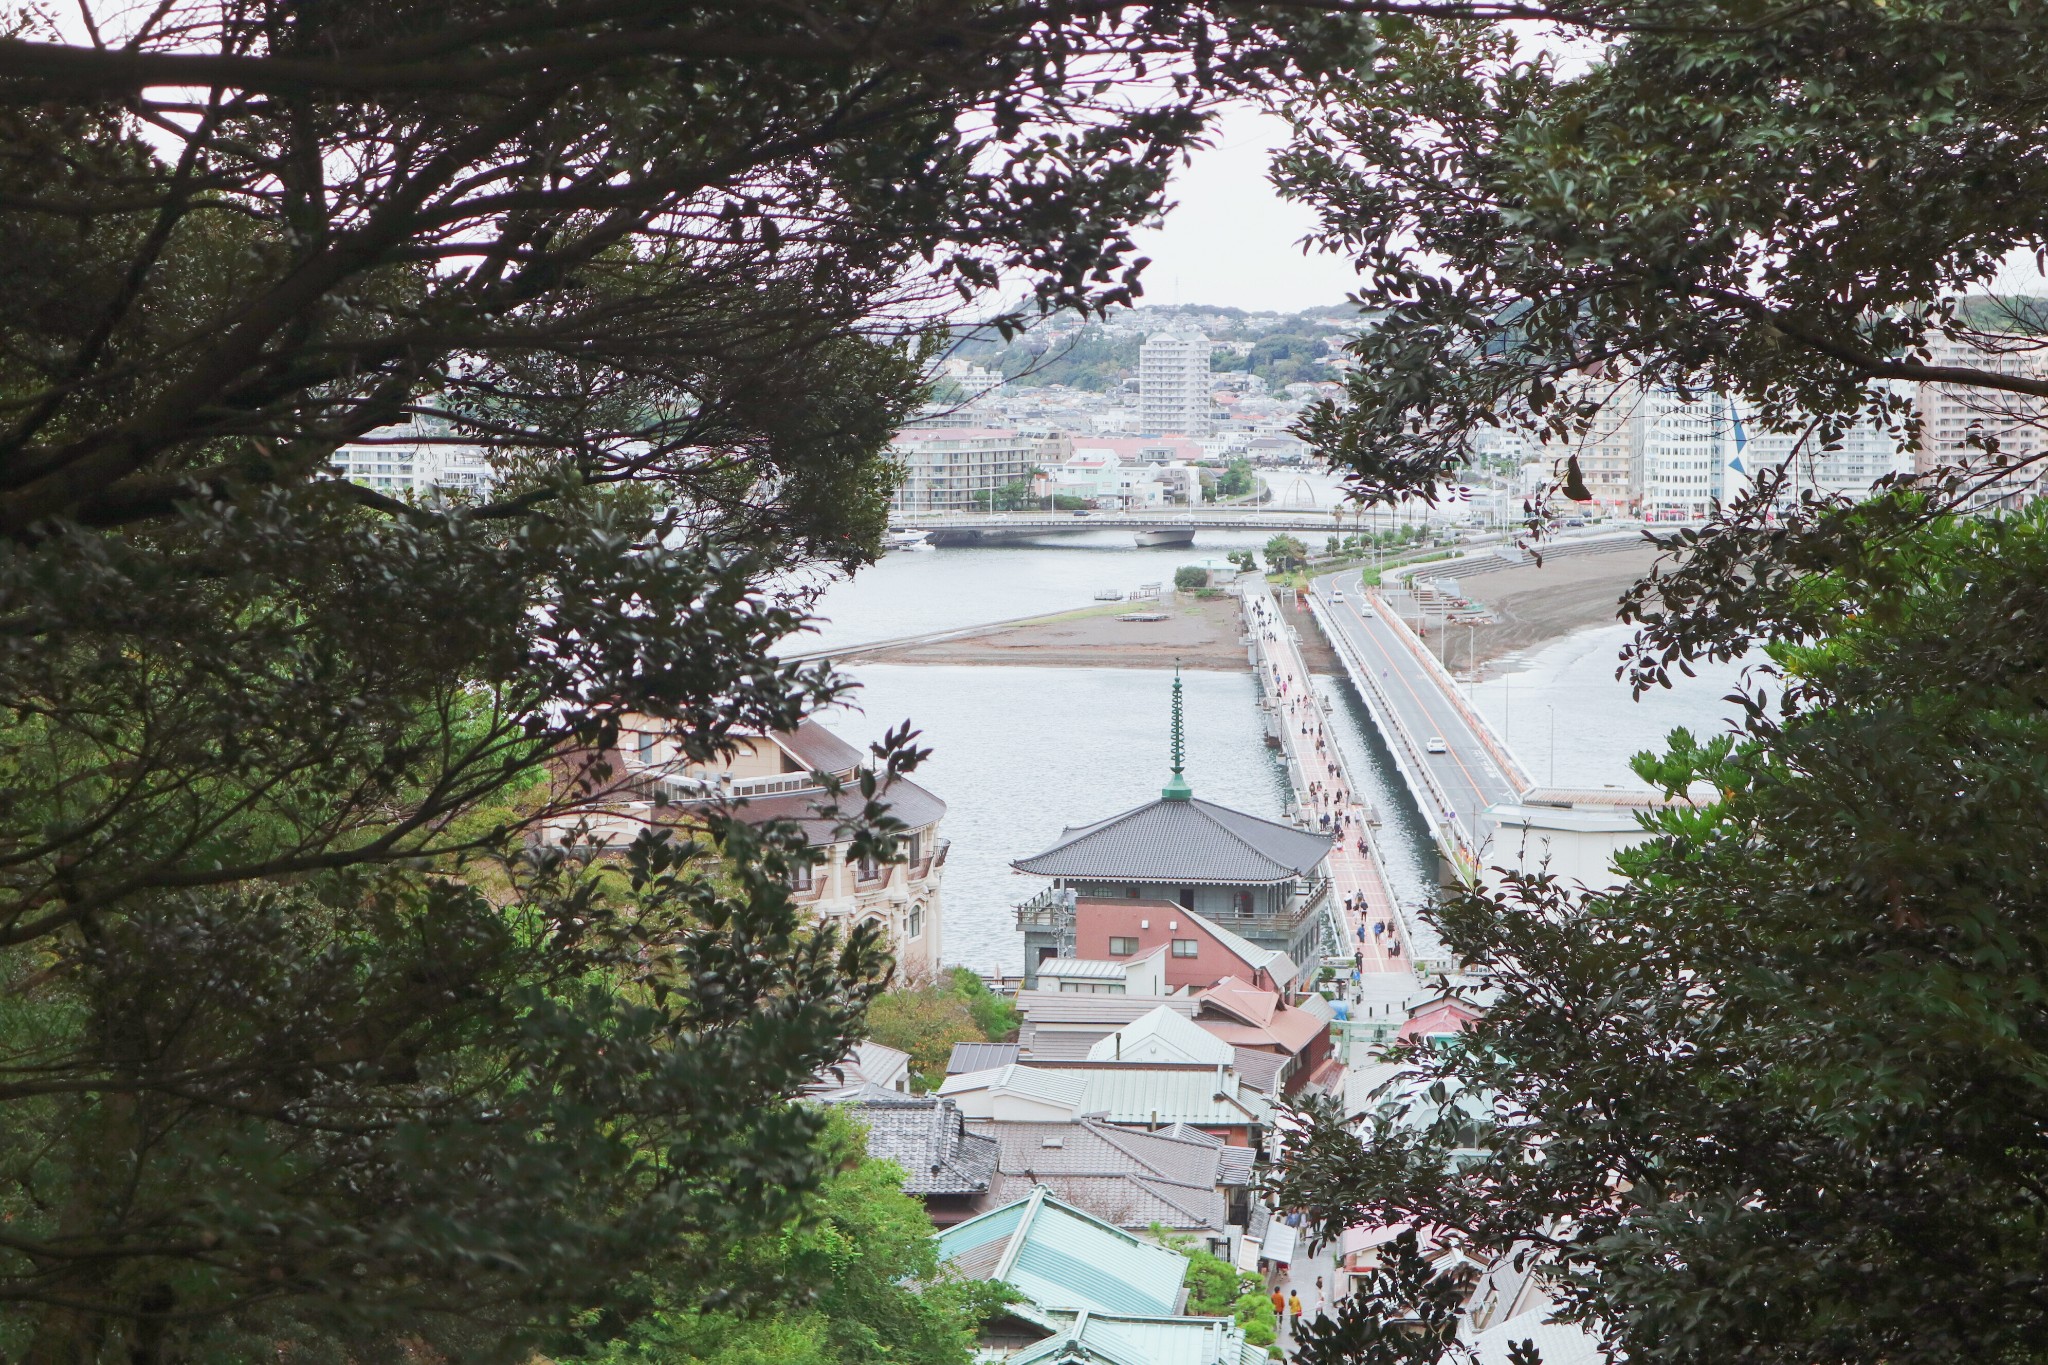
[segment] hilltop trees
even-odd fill
[[[1363,1139],[1324,1119],[1292,1153],[1289,1190],[1333,1232],[1362,1217],[1457,1229],[1483,1248],[1530,1257],[1576,1314],[1638,1363],[2033,1360],[2043,1333],[2043,997],[2040,614],[2048,570],[2041,519],[1957,525],[1947,512],[2026,462],[1991,436],[1921,432],[1903,397],[1914,382],[1954,385],[2003,418],[2039,425],[2038,307],[1980,302],[2004,261],[2048,246],[2029,192],[2042,176],[2042,9],[1979,0],[1770,6],[1742,0],[1597,0],[1517,10],[1562,25],[1569,61],[1471,4],[1381,24],[1370,58],[1289,101],[1299,138],[1281,165],[1288,190],[1321,212],[1327,242],[1361,262],[1365,302],[1386,314],[1354,347],[1348,406],[1315,410],[1303,431],[1383,501],[1453,482],[1477,427],[1509,421],[1568,436],[1593,417],[1572,376],[1590,373],[1737,395],[1761,421],[1825,444],[1857,419],[1885,422],[1953,465],[1859,509],[1816,497],[1791,506],[1769,474],[1707,527],[1685,532],[1622,609],[1644,629],[1622,662],[1640,688],[1698,660],[1767,652],[1786,690],[1750,698],[1736,737],[1678,737],[1643,773],[1703,802],[1662,815],[1619,890],[1581,900],[1543,876],[1445,907],[1445,941],[1501,991],[1462,1048],[1415,1058],[1434,1079],[1499,1096],[1488,1161],[1451,1170],[1451,1133],[1381,1125]],[[1363,1320],[1303,1351],[1317,1360],[1415,1358],[1414,1344]],[[1982,345],[1974,358],[1934,354],[1950,338]]]
[[[1776,646],[1785,696],[1750,698],[1739,735],[1697,741],[1680,731],[1667,754],[1638,761],[1645,778],[1701,801],[1659,815],[1651,840],[1623,858],[1624,886],[1580,899],[1546,875],[1516,878],[1498,895],[1459,897],[1441,912],[1446,942],[1499,992],[1456,1050],[1417,1053],[1413,1064],[1449,1091],[1498,1096],[1484,1162],[1451,1166],[1455,1122],[1381,1125],[1363,1140],[1326,1119],[1290,1157],[1288,1197],[1312,1208],[1328,1236],[1361,1217],[1456,1229],[1495,1252],[1515,1248],[1548,1274],[1565,1303],[1640,1362],[1913,1362],[2032,1358],[2048,1326],[2038,1275],[2048,1199],[2041,1134],[2048,1107],[2048,926],[2041,755],[2048,750],[2048,637],[2011,625],[2038,612],[2048,574],[2048,516],[1925,524],[1923,509],[1901,499],[1847,514],[1860,553],[1786,592],[1785,611],[1829,622],[1827,636]]]
[[[1099,308],[1136,290],[1127,225],[1149,213],[1210,100],[1311,64],[1343,25],[1274,27],[1263,10],[1194,6],[698,3],[453,8],[436,0],[351,8],[196,1],[148,10],[87,6],[76,43],[28,13],[0,34],[0,302],[0,963],[8,1005],[0,1037],[0,1350],[33,1362],[403,1351],[503,1358],[642,1272],[715,1294],[721,1245],[778,1221],[820,1175],[814,1125],[785,1100],[800,1077],[841,1053],[888,968],[872,941],[807,931],[783,894],[796,836],[720,827],[700,849],[639,848],[625,877],[519,845],[523,829],[574,804],[630,714],[674,728],[684,761],[714,758],[737,730],[786,727],[841,689],[829,674],[773,658],[803,606],[758,589],[778,568],[873,556],[892,478],[882,447],[923,391],[921,338],[937,302],[1027,280],[1030,306]],[[326,477],[336,446],[405,419],[421,443],[486,447],[499,477],[488,494],[409,499]],[[887,779],[915,761],[902,735],[842,814],[861,850],[888,856]]]
[[[1325,244],[1359,261],[1363,303],[1384,315],[1354,343],[1346,406],[1321,405],[1304,421],[1304,435],[1357,474],[1361,491],[1381,500],[1454,482],[1475,428],[1506,421],[1565,435],[1591,422],[1590,400],[1569,379],[1586,370],[1740,396],[1762,424],[1801,432],[1812,450],[1861,417],[1913,427],[1895,383],[1928,381],[1975,390],[1990,411],[2036,423],[2048,380],[2022,362],[2039,348],[2038,306],[1968,307],[2009,257],[2048,247],[2029,195],[2041,171],[2042,126],[2025,111],[2039,92],[2048,13],[1998,0],[1860,1],[1776,10],[1744,0],[1597,0],[1521,8],[1553,19],[1592,61],[1566,61],[1472,3],[1436,6],[1439,21],[1381,20],[1369,55],[1284,101],[1298,135],[1279,165],[1284,191],[1318,209]],[[1787,562],[1826,563],[1837,550],[1810,516],[1774,510],[1776,482],[1764,477],[1752,496],[1687,543],[1687,559],[1638,593],[1630,612],[1648,628],[1638,674],[1652,684],[1683,653],[1740,656],[1766,586]],[[1980,433],[1972,473],[1926,482],[1929,514],[1960,500],[2016,456]],[[1984,343],[1975,359],[1935,361],[1928,346],[1950,336]]]

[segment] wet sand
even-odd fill
[[[1091,667],[1183,668],[1234,671],[1248,669],[1236,598],[1170,594],[1165,601],[1101,604],[1030,621],[992,626],[939,641],[887,644],[835,654],[840,662],[867,660],[895,663]],[[1454,579],[1463,595],[1490,608],[1499,619],[1492,625],[1451,627],[1452,664],[1464,668],[1468,655],[1482,663],[1597,625],[1614,622],[1620,593],[1649,569],[1658,552],[1632,547],[1621,551],[1553,559],[1541,568],[1484,559],[1468,570],[1457,560],[1430,566],[1434,576]],[[1310,670],[1335,673],[1339,666],[1308,612],[1294,613],[1290,593],[1280,592],[1283,611],[1298,630]],[[1162,612],[1168,619],[1148,622],[1118,621],[1119,615]],[[1441,648],[1440,622],[1429,622],[1430,643]]]
[[[1454,579],[1461,595],[1492,610],[1498,622],[1469,628],[1473,633],[1468,643],[1466,625],[1451,625],[1450,661],[1462,670],[1469,654],[1480,664],[1554,640],[1584,628],[1617,622],[1619,599],[1628,586],[1647,573],[1660,554],[1655,549],[1631,547],[1625,550],[1555,559],[1539,568],[1533,565],[1505,566],[1480,572],[1462,571],[1456,561],[1430,566],[1436,577]],[[1441,645],[1434,635],[1443,627],[1434,619],[1430,623],[1431,644]]]
[[[1169,668],[1178,663],[1184,668],[1214,670],[1249,670],[1237,600],[1229,596],[1203,600],[1172,593],[1166,601],[1113,603],[937,642],[905,644],[850,652],[839,656],[841,663],[861,659],[894,663]],[[1163,621],[1119,621],[1118,615],[1165,613]]]

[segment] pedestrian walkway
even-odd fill
[[[1401,921],[1383,875],[1372,827],[1300,652],[1293,631],[1281,617],[1264,582],[1254,580],[1243,587],[1244,614],[1269,725],[1286,754],[1301,823],[1336,836],[1328,862],[1344,941],[1343,957],[1369,972],[1413,972],[1412,964],[1402,943]]]

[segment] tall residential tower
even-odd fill
[[[1148,434],[1174,434],[1199,437],[1210,435],[1210,343],[1201,333],[1162,333],[1151,336],[1141,347],[1139,361],[1139,429]]]

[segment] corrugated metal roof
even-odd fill
[[[1252,968],[1265,970],[1277,986],[1283,987],[1292,982],[1299,973],[1299,966],[1285,953],[1275,949],[1261,948],[1212,919],[1192,911],[1186,911],[1187,917],[1200,924],[1231,952]]]
[[[1497,1324],[1471,1338],[1469,1345],[1479,1365],[1508,1365],[1510,1346],[1525,1340],[1533,1341],[1545,1365],[1602,1365],[1608,1358],[1602,1351],[1596,1338],[1577,1325],[1547,1321],[1547,1311],[1525,1313]]]
[[[960,1266],[960,1257],[998,1239],[1005,1241],[1005,1255],[989,1277],[1008,1281],[1039,1307],[1140,1315],[1174,1315],[1189,1262],[1179,1254],[1155,1246],[1060,1201],[1041,1187],[1026,1198],[937,1234],[939,1257]]]
[[[1020,1123],[973,1119],[968,1125],[971,1132],[988,1137],[999,1145],[999,1168],[1006,1174],[1141,1175],[1208,1191],[1217,1187],[1219,1164],[1224,1147],[1221,1140],[1184,1126],[1153,1132],[1116,1126],[1099,1120],[1085,1119],[1070,1123]]]
[[[1276,992],[1252,986],[1232,975],[1222,979],[1207,989],[1196,993],[1201,1001],[1250,1025],[1263,1026],[1269,1021],[1281,1001]]]
[[[1081,1060],[1086,1058],[1089,1049],[1111,1030],[1105,1029],[1041,1029],[1032,1021],[1026,1020],[1019,1031],[1019,1060]]]
[[[1087,980],[1124,981],[1127,976],[1126,963],[1113,961],[1055,957],[1039,962],[1037,969],[1037,976]]]
[[[1233,1048],[1234,1066],[1241,1080],[1248,1086],[1267,1095],[1278,1094],[1281,1082],[1281,1073],[1291,1058],[1280,1054],[1239,1046]]]
[[[1248,1090],[1222,1068],[1196,1070],[1096,1067],[1066,1074],[1085,1076],[1087,1084],[1080,1105],[1083,1114],[1101,1114],[1112,1122],[1138,1124],[1183,1122],[1207,1126],[1234,1125],[1265,1121],[1272,1104],[1266,1097]]]
[[[1297,1008],[1314,1016],[1326,1025],[1335,1019],[1335,1010],[1332,1001],[1318,993],[1311,993],[1303,999]]]
[[[1084,1102],[1088,1084],[1080,1072],[1058,1071],[1012,1063],[1002,1067],[948,1077],[941,1085],[938,1094],[948,1096],[971,1090],[990,1089],[1021,1095],[1055,1105],[1073,1108]]]
[[[1102,1038],[1091,1047],[1087,1055],[1090,1061],[1180,1061],[1209,1064],[1229,1064],[1234,1060],[1231,1046],[1193,1021],[1162,1006]]]
[[[1287,881],[1305,874],[1325,860],[1332,839],[1201,800],[1158,800],[1090,825],[1068,829],[1051,849],[1013,863],[1017,869],[1035,875],[1087,880],[1226,885],[1263,885]]]
[[[1242,1332],[1230,1319],[1217,1318],[1116,1316],[1090,1313],[1076,1316],[1057,1334],[1011,1357],[1012,1365],[1064,1365],[1068,1362],[1108,1365],[1243,1365],[1245,1345]],[[1267,1360],[1264,1348],[1258,1348],[1257,1361]]]
[[[1019,1045],[1015,1043],[963,1043],[955,1043],[947,1065],[947,1075],[952,1075],[997,1068],[1017,1060],[1019,1056]]]
[[[1021,990],[1016,997],[1016,1006],[1025,1019],[1045,1024],[1101,1024],[1106,1030],[1120,1027],[1162,1005],[1192,1018],[1199,1003],[1191,996],[1154,996],[1089,994],[1033,990]]]

